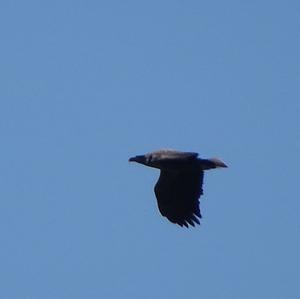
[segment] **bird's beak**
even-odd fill
[[[132,157],[129,159],[129,163],[130,162],[145,163],[145,159],[146,159],[144,155],[137,155],[139,156]]]

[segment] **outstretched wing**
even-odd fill
[[[188,223],[194,227],[195,223],[200,224],[199,218],[201,218],[201,216],[199,204],[200,204],[199,199],[203,192],[202,188],[203,180],[203,170],[195,171],[168,171],[162,170],[158,181],[156,184],[154,189],[158,204],[159,209],[162,215],[168,218],[171,222],[188,227]]]
[[[161,150],[150,153],[151,154],[153,159],[160,161],[175,161],[180,162],[184,161],[185,162],[189,161],[194,160],[198,157],[198,153],[192,152],[184,152],[172,150],[168,150],[164,149],[165,150]]]

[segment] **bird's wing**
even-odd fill
[[[185,161],[197,159],[198,153],[192,152],[184,152],[172,150],[161,150],[152,153],[153,158],[159,160],[166,160]]]
[[[159,209],[162,215],[168,218],[171,222],[179,224],[181,226],[185,225],[187,228],[189,224],[193,226],[200,223],[198,218],[201,218],[199,203],[199,199],[203,192],[202,190],[203,178],[203,171],[166,171],[162,170],[158,181],[156,184],[154,189],[158,204]]]

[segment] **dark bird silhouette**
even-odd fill
[[[220,160],[215,158],[209,159],[203,159],[198,157],[198,153],[190,152],[183,152],[172,150],[160,150],[154,152],[136,156],[128,160],[152,167],[160,169],[160,175],[154,189],[160,213],[172,222],[182,226],[186,226],[190,225],[195,226],[195,223],[200,224],[199,218],[202,218],[200,210],[200,204],[199,199],[203,192],[202,186],[203,184],[204,170],[222,167],[228,167]]]

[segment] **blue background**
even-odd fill
[[[299,201],[300,99],[300,1],[294,1],[77,1],[3,1],[0,5],[0,83],[0,167],[0,264],[1,298],[175,298],[273,298],[300,298],[300,205]],[[230,168],[206,173],[201,209],[204,217],[200,227],[187,229],[171,224],[158,213],[153,187],[159,174],[157,170],[128,163],[128,157],[162,148],[170,148],[199,152],[202,157],[220,156]]]

